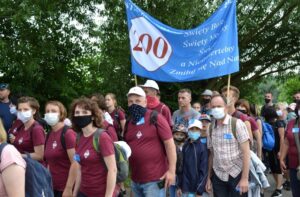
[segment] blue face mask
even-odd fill
[[[201,135],[200,132],[196,132],[188,131],[188,136],[190,139],[195,141],[196,140],[199,138],[200,138]]]

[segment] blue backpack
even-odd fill
[[[45,197],[52,197],[54,196],[53,191],[51,174],[50,173],[42,164],[37,161],[32,159],[28,153],[26,158],[23,159],[26,161],[25,183],[25,196],[28,197],[38,197],[36,196]],[[3,148],[8,144],[6,143],[2,143],[0,146],[0,158],[1,160],[1,155]]]
[[[273,149],[275,145],[275,137],[273,128],[269,123],[262,121],[261,120],[262,124],[262,133],[263,131],[262,140],[263,148],[269,151],[273,150]]]

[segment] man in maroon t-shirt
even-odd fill
[[[134,196],[165,196],[165,188],[175,183],[176,150],[170,127],[164,117],[159,113],[146,109],[147,104],[146,95],[142,88],[138,87],[132,87],[127,94],[128,98],[128,105],[129,119],[127,124],[125,127],[124,139],[129,145],[132,151],[132,154],[129,160],[131,169],[132,189]]]
[[[155,110],[163,115],[167,121],[171,128],[172,124],[172,119],[171,112],[168,106],[161,102],[160,101],[158,98],[159,92],[159,87],[157,83],[155,81],[151,80],[147,80],[145,84],[141,86],[145,92],[146,93],[147,103],[147,108],[153,110]]]

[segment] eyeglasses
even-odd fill
[[[7,83],[0,83],[0,89],[7,89],[9,86]]]

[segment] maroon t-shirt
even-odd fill
[[[258,126],[254,118],[251,117],[246,115],[247,114],[243,114],[243,113],[236,110],[232,115],[234,117],[242,120],[243,122],[248,121],[249,121],[251,127],[251,131],[256,131],[258,130]]]
[[[172,124],[172,117],[171,112],[168,106],[161,102],[158,106],[150,110],[155,110],[163,115],[171,128]]]
[[[125,134],[125,140],[129,145],[132,151],[132,155],[129,159],[129,163],[131,168],[131,177],[134,182],[140,183],[144,183],[152,181],[157,181],[168,169],[168,163],[163,141],[168,140],[172,138],[172,133],[170,127],[164,117],[159,113],[157,117],[157,122],[156,126],[150,123],[150,118],[151,110],[147,110],[147,111],[144,117],[144,124],[136,125],[129,121],[127,131]]]
[[[52,132],[50,133],[45,146],[45,150],[44,157],[48,165],[50,172],[52,176],[53,188],[58,191],[63,191],[65,187],[68,177],[70,167],[71,163],[68,156],[67,151],[68,149],[72,149],[75,148],[76,142],[76,134],[72,129],[68,129],[65,134],[65,139],[66,151],[63,147],[61,143],[61,134],[63,130],[63,127],[58,130],[59,131]]]
[[[20,127],[14,126],[12,127],[11,132],[15,137],[14,143],[13,144],[21,154],[24,154],[25,152],[29,153],[33,153],[34,151],[34,146],[44,145],[45,141],[45,133],[43,127],[36,121],[26,130],[25,131],[24,125],[18,126]],[[20,124],[17,121],[16,124]]]
[[[289,143],[288,156],[289,164],[289,168],[294,169],[296,169],[298,166],[299,165],[298,154],[297,148],[294,136],[292,130],[294,126],[295,122],[295,119],[293,119],[288,122],[286,130],[286,137]],[[299,121],[298,128],[300,128],[300,123]],[[299,136],[300,138],[300,135]]]
[[[103,124],[104,126],[106,131],[111,138],[113,142],[114,142],[118,141],[118,137],[115,129],[114,126],[109,123],[105,120],[104,119]]]
[[[114,149],[113,142],[109,135],[105,132],[101,132],[99,143],[100,149],[100,153],[96,152],[93,146],[93,134],[88,137],[81,136],[79,140],[78,145],[76,149],[76,153],[80,156],[80,161],[79,163],[81,167],[81,182],[80,191],[87,196],[92,197],[101,197],[105,196],[106,188],[107,170],[103,158],[114,154]]]
[[[111,117],[113,120],[113,125],[116,131],[118,131],[121,127],[120,123],[118,122],[124,120],[125,120],[126,116],[125,118],[125,113],[121,110],[116,109],[111,113],[109,113]]]

